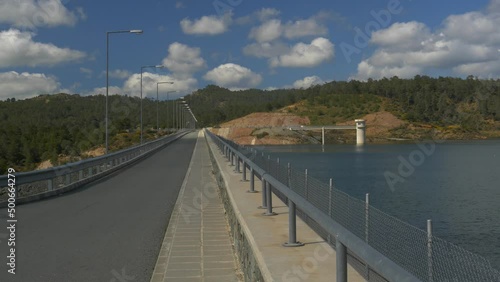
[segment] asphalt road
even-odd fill
[[[54,198],[17,207],[16,245],[17,249],[16,275],[7,274],[7,270],[6,209],[0,209],[0,281],[44,282],[103,281],[110,282],[149,281],[154,268],[161,243],[174,205],[188,167],[196,141],[197,133],[191,133],[176,141],[155,154],[104,179],[90,184],[76,191]]]

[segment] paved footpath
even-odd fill
[[[218,194],[218,187],[212,172],[212,167],[208,150],[203,131],[200,131],[189,169],[188,170],[168,226],[151,281],[156,282],[198,281],[209,282],[242,281],[242,276],[238,268],[229,234],[227,222],[223,206]]]

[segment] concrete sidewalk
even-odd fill
[[[151,281],[152,282],[200,281],[207,282],[211,281],[224,282],[242,281],[232,244],[228,231],[228,227],[223,206],[218,193],[218,186],[213,175],[211,162],[203,131],[200,131],[189,169],[188,170],[168,226]]]
[[[216,163],[214,167],[222,177],[222,185],[228,188],[222,194],[231,227],[239,230],[232,230],[231,234],[237,236],[234,243],[240,253],[239,257],[245,260],[244,265],[257,265],[260,272],[256,277],[254,270],[242,269],[247,280],[256,280],[273,281],[336,281],[336,253],[327,243],[301,220],[297,217],[297,239],[306,245],[299,247],[285,247],[281,245],[288,240],[288,207],[278,198],[273,193],[273,211],[278,214],[274,216],[263,216],[264,210],[258,208],[261,204],[262,196],[260,192],[261,184],[260,180],[255,176],[255,188],[260,193],[247,193],[250,183],[241,181],[242,175],[234,171],[234,166],[230,166],[227,160],[209,137],[207,139]],[[361,275],[349,265],[348,270],[348,281],[365,281]],[[240,248],[241,245],[248,245],[248,247]]]

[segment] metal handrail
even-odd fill
[[[418,245],[419,250],[425,249],[426,255],[414,259],[419,259],[425,263],[427,274],[416,272],[415,268],[406,264],[411,262],[403,262],[392,254],[387,254],[377,248],[381,247],[370,240],[361,238],[358,231],[350,230],[348,226],[334,219],[329,211],[322,210],[308,199],[293,190],[290,184],[290,174],[288,176],[288,181],[278,179],[280,174],[273,175],[268,160],[262,159],[267,165],[268,171],[259,167],[254,161],[250,159],[241,151],[245,151],[244,147],[214,134],[206,129],[207,134],[226,155],[237,157],[236,171],[239,172],[239,161],[243,162],[245,172],[247,164],[252,171],[260,174],[263,185],[263,207],[267,200],[267,214],[272,214],[272,205],[270,199],[270,189],[265,187],[272,187],[276,195],[288,202],[289,212],[289,242],[283,245],[296,246],[302,244],[295,239],[295,209],[297,208],[323,230],[335,236],[337,255],[337,281],[346,281],[347,248],[354,257],[365,263],[367,274],[369,270],[390,281],[436,281],[440,280],[453,281],[500,281],[500,273],[495,269],[483,258],[436,237],[431,234],[428,227],[427,235],[421,230],[384,213],[369,205],[368,198],[364,204],[365,212],[363,216],[365,232],[372,230],[368,223],[368,212],[379,215],[400,227],[405,232],[427,236],[426,247]],[[407,248],[417,242],[409,242],[402,245],[394,244],[393,248]],[[434,255],[437,259],[436,264],[440,267],[433,267]],[[253,191],[253,177],[249,182]],[[330,202],[331,200],[332,183],[330,183]],[[346,193],[337,191],[338,195]],[[247,177],[244,172],[243,181]],[[369,236],[366,232],[364,236]]]

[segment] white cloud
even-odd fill
[[[363,80],[370,78],[378,79],[384,77],[396,76],[404,78],[412,77],[417,74],[425,73],[428,69],[438,69],[455,73],[463,76],[470,75],[482,77],[498,77],[500,73],[500,28],[500,13],[469,12],[458,15],[451,15],[444,20],[442,26],[434,31],[422,23],[415,22],[401,23],[396,23],[385,29],[373,33],[371,43],[378,47],[371,56],[359,63],[357,73],[353,78]]]
[[[41,43],[32,41],[35,34],[30,32],[23,32],[16,29],[11,29],[9,30],[0,32],[0,67],[7,67],[28,66],[32,67],[45,66],[52,66],[66,62],[75,61],[83,59],[86,55],[84,52],[73,50],[66,48],[60,48],[52,44]]]
[[[320,77],[316,76],[308,76],[310,77],[306,77],[300,80],[298,80],[293,83],[293,88],[301,89],[300,88],[306,89],[314,85],[319,85],[324,84],[324,82]]]
[[[185,8],[185,6],[183,2],[181,1],[177,1],[175,5],[176,8],[179,9]]]
[[[282,13],[278,10],[273,8],[263,8],[260,10],[256,11],[251,14],[241,17],[235,19],[235,23],[240,25],[244,25],[253,23],[257,21],[263,22],[276,18]]]
[[[80,72],[84,74],[85,74],[86,78],[91,78],[93,73],[94,72],[90,69],[82,67],[80,67]]]
[[[175,83],[171,85],[164,86],[162,93],[166,93],[166,91],[177,91],[181,93],[185,93],[193,91],[197,86],[197,80],[194,78],[177,78],[171,75],[163,75],[145,72],[143,74],[142,86],[143,84],[143,97],[156,97],[157,86],[157,82],[161,82],[170,81]],[[133,96],[140,96],[141,87],[140,89],[141,82],[140,77],[140,73],[130,76],[125,82],[123,88],[123,93]]]
[[[192,47],[176,42],[174,42],[169,46],[168,55],[163,61],[163,65],[165,65],[168,69],[174,73],[174,76],[179,77],[185,78],[189,77],[196,72],[206,68],[206,61],[200,56],[201,52],[200,48]]]
[[[193,20],[187,19],[189,18],[184,18],[180,23],[182,29],[185,34],[204,35],[216,35],[224,33],[227,31],[232,21],[232,13],[227,13],[222,16],[217,16],[213,15],[209,16],[204,16],[199,19]]]
[[[453,68],[454,72],[466,75],[472,74],[478,76],[482,78],[494,79],[498,79],[500,72],[500,60],[494,60],[494,61],[475,63],[463,64]],[[499,53],[500,56],[500,50]]]
[[[280,89],[280,88],[275,87],[271,86],[266,88],[263,90],[268,91],[272,91]]]
[[[260,25],[251,29],[251,31],[248,37],[255,40],[260,43],[273,41],[283,36],[288,39],[293,39],[303,37],[325,35],[328,33],[328,29],[324,25],[320,23],[320,16],[314,16],[305,20],[289,21],[284,24],[278,19],[271,19],[264,22]]]
[[[0,99],[12,98],[21,99],[30,98],[42,94],[51,94],[55,92],[59,89],[60,85],[56,78],[39,73],[19,73],[12,71],[8,72],[0,73],[0,85],[2,85],[0,93]]]
[[[413,21],[406,23],[396,23],[386,29],[376,31],[372,33],[371,43],[388,48],[400,50],[419,50],[424,42],[430,38],[431,33],[425,24]]]
[[[276,19],[273,19],[268,21],[257,27],[252,28],[252,29],[249,35],[249,38],[254,39],[260,43],[272,41],[279,38],[281,35],[283,31],[282,24],[281,26],[281,21]]]
[[[328,33],[328,29],[324,26],[319,23],[313,18],[305,20],[300,20],[293,22],[288,22],[285,27],[284,32],[284,37],[291,39],[308,36],[312,36],[325,35]]]
[[[488,11],[492,13],[500,13],[500,0],[491,0],[491,1],[488,7]]]
[[[261,83],[262,79],[261,75],[253,72],[249,69],[236,64],[229,63],[217,67],[208,72],[204,75],[204,79],[215,83],[220,86],[229,88],[233,90],[236,90],[252,88],[257,86]]]
[[[466,14],[449,16],[445,21],[445,27],[442,33],[447,37],[460,39],[465,43],[485,45],[486,44],[493,44],[500,45],[500,32],[499,28],[500,22],[500,14],[494,14],[488,15],[478,12],[471,12]]]
[[[280,15],[281,12],[279,10],[272,8],[262,8],[262,9],[256,12],[256,15],[259,20],[263,22],[273,18],[275,18]]]
[[[79,18],[84,20],[86,16],[82,8],[77,8],[75,12],[69,11],[63,4],[61,0],[23,0],[21,1],[5,0],[0,2],[0,23],[10,24],[16,27],[25,28],[48,27],[52,27],[64,25],[69,26],[75,25]]]
[[[335,53],[334,46],[335,45],[325,38],[320,37],[313,40],[311,44],[299,43],[292,47],[292,49],[286,54],[271,58],[270,61],[270,65],[273,67],[313,67],[325,62],[334,58]]]
[[[285,44],[281,42],[265,42],[263,43],[253,43],[248,45],[243,48],[243,53],[248,56],[252,56],[260,58],[269,58],[277,56],[284,54],[288,52],[290,48]]]
[[[114,78],[120,79],[124,79],[130,77],[131,75],[131,73],[129,71],[120,69],[115,69],[117,70],[113,70],[108,73],[109,77]],[[105,76],[105,71],[104,74]]]
[[[98,94],[105,95],[106,93],[106,87],[98,87],[100,88],[95,88],[89,92],[81,94],[84,96],[93,95],[100,95]],[[108,93],[109,95],[113,95],[117,94],[120,95],[125,94],[121,87],[115,86],[109,86],[108,89]]]

